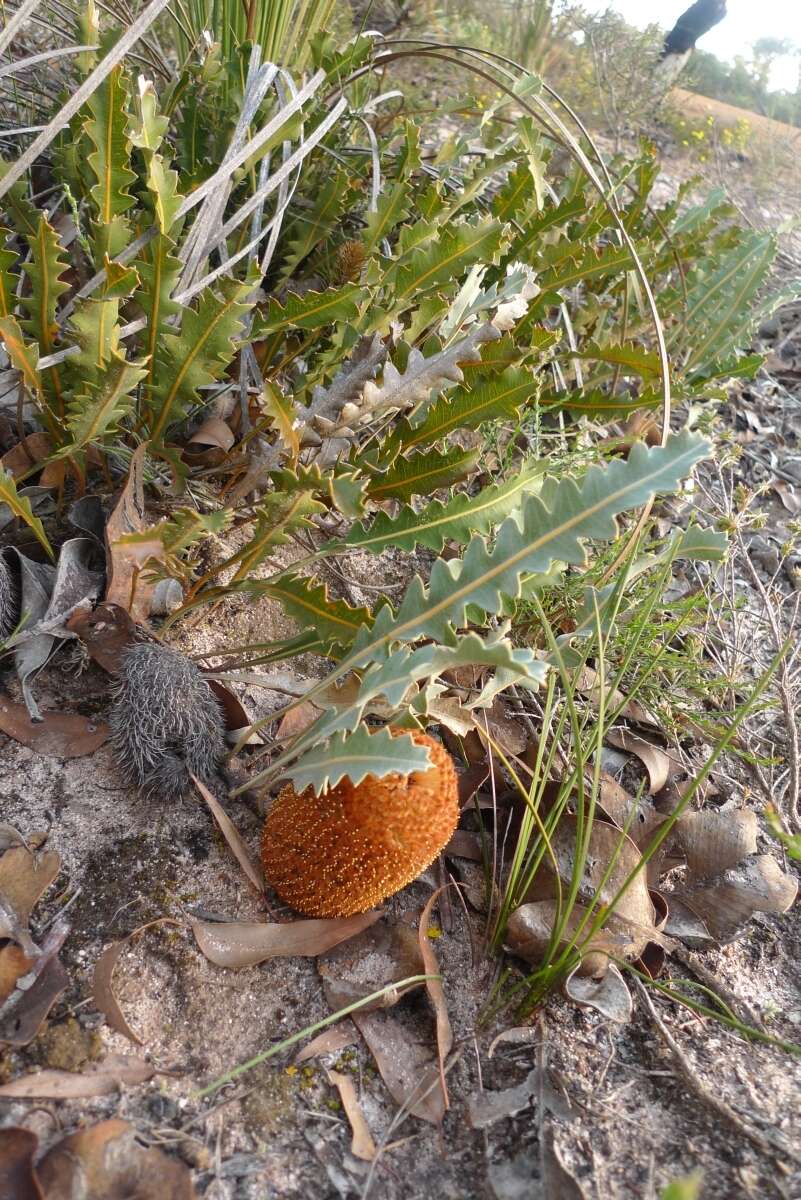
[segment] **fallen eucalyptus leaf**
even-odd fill
[[[406,1111],[419,1118],[440,1125],[445,1113],[444,1099],[441,1087],[439,1065],[431,1051],[410,1034],[409,1030],[392,1014],[385,1011],[366,1011],[362,1010],[351,1015],[372,1054],[382,1078],[394,1100]]]
[[[649,778],[649,793],[654,794],[661,791],[666,785],[671,774],[681,769],[681,764],[660,747],[624,729],[615,729],[607,732],[606,739],[612,745],[637,756],[645,767]]]
[[[0,1087],[0,1098],[58,1100],[85,1099],[109,1094],[118,1090],[124,1084],[136,1084],[148,1081],[156,1074],[155,1068],[140,1058],[112,1055],[101,1063],[91,1064],[85,1071],[78,1073],[61,1070],[44,1070],[20,1077]]]
[[[343,1008],[389,985],[412,976],[423,974],[423,961],[416,932],[406,925],[385,919],[376,921],[374,913],[372,922],[354,938],[323,955],[317,964],[327,1002],[332,1010]],[[402,994],[391,989],[371,1006],[377,1008],[389,1008],[399,1001]]]
[[[428,933],[432,908],[444,888],[440,888],[431,895],[421,915],[418,933],[418,942],[423,963],[423,970],[428,977],[426,981],[426,989],[434,1009],[438,1059],[440,1071],[440,1085],[445,1110],[449,1109],[449,1101],[445,1075],[445,1061],[453,1046],[453,1035],[438,961]]]
[[[192,921],[191,926],[199,947],[205,956],[218,966],[237,968],[252,966],[273,957],[316,956],[345,940],[353,937],[378,919],[382,913],[374,911],[345,918],[301,920],[283,923],[256,922],[252,923],[237,922],[225,923]]]
[[[61,866],[61,858],[56,851],[46,851],[40,854],[34,854],[26,846],[18,846],[7,850],[0,857],[0,895],[11,908],[20,924],[27,925],[35,905],[57,876]],[[0,929],[0,936],[9,936]]]
[[[144,499],[143,475],[147,446],[144,442],[132,456],[127,480],[120,497],[106,524],[107,586],[105,601],[119,605],[129,613],[135,623],[144,623],[150,614],[156,582],[142,568],[152,559],[162,561],[164,554],[163,543],[157,535],[147,536],[146,513]],[[138,534],[135,540],[122,540]]]

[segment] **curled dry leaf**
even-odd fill
[[[142,1059],[113,1054],[101,1063],[91,1064],[85,1071],[77,1073],[60,1070],[45,1070],[20,1077],[0,1087],[0,1098],[57,1100],[84,1099],[105,1095],[118,1091],[123,1084],[138,1084],[150,1080],[156,1073],[156,1069]]]
[[[22,845],[8,850],[0,858],[0,896],[11,909],[20,924],[27,925],[35,905],[57,876],[61,866],[61,859],[56,851],[47,851],[36,855]],[[10,936],[3,933],[0,927],[0,936]]]
[[[660,722],[636,699],[628,700],[620,690],[607,687],[605,695],[605,707],[607,712],[611,709],[619,709],[619,716],[646,725],[659,728]],[[586,665],[580,671],[576,687],[578,691],[587,696],[594,708],[598,708],[601,695],[600,679],[595,669]]]
[[[20,441],[0,458],[0,465],[4,471],[10,473],[14,479],[18,479],[36,467],[41,465],[52,451],[52,443],[49,435],[43,432],[34,432]]]
[[[606,740],[612,745],[637,756],[645,767],[649,778],[649,793],[654,794],[663,790],[671,775],[682,769],[681,764],[663,749],[653,743],[626,730],[616,729],[606,733]]]
[[[85,1200],[125,1200],[134,1196],[139,1200],[196,1200],[188,1168],[180,1161],[165,1154],[157,1148],[143,1146],[137,1141],[135,1128],[123,1119],[112,1119],[78,1132],[66,1138],[51,1149],[37,1166],[37,1175],[47,1200],[74,1200],[79,1195]]]
[[[491,1059],[499,1045],[506,1043],[529,1045],[535,1044],[541,1036],[541,1031],[532,1026],[516,1026],[503,1031],[496,1036],[490,1044],[487,1057]]]
[[[34,1176],[33,1161],[38,1143],[36,1135],[25,1128],[11,1127],[0,1131],[0,1196],[7,1200],[43,1200],[42,1193]]]
[[[327,1076],[330,1083],[337,1088],[346,1115],[352,1129],[351,1152],[355,1157],[364,1161],[372,1161],[376,1154],[376,1147],[365,1117],[357,1097],[353,1079],[349,1076],[329,1069]]]
[[[25,706],[14,702],[0,693],[0,731],[24,745],[45,756],[68,759],[92,754],[107,741],[110,735],[110,729],[106,724],[80,715],[55,711],[41,712],[42,721],[34,722]]]
[[[127,480],[116,506],[108,519],[106,529],[107,587],[105,600],[126,609],[135,623],[144,623],[150,614],[156,581],[148,578],[148,573],[141,570],[149,560],[162,560],[165,551],[159,536],[143,536],[134,541],[123,541],[130,534],[144,535],[147,529],[144,495],[143,474],[147,447],[146,443],[139,446],[132,456]]]
[[[610,963],[601,979],[579,974],[577,969],[565,980],[564,991],[568,998],[581,1006],[592,1008],[599,1012],[608,1020],[623,1024],[630,1020],[633,1012],[632,998],[626,983],[615,963]]]
[[[346,918],[303,920],[281,923],[253,923],[235,922],[225,923],[192,921],[192,929],[200,949],[209,960],[219,966],[233,968],[252,966],[273,957],[316,956],[361,932],[380,917],[380,912],[369,912]]]
[[[239,833],[219,802],[210,791],[195,775],[191,775],[192,780],[201,796],[209,808],[226,841],[240,865],[244,873],[259,895],[264,893],[264,878],[260,867],[254,864]]]
[[[749,810],[710,810],[684,812],[678,819],[670,837],[670,848],[685,857],[690,878],[695,881],[717,874],[735,866],[744,858],[756,853],[758,824],[756,814]]]
[[[59,952],[68,932],[67,926],[56,922],[43,944],[41,953],[36,956],[26,974],[26,988],[15,988],[4,1005],[0,1021],[0,1044],[15,1046],[25,1046],[34,1040],[44,1021],[70,980],[59,959]]]
[[[217,466],[224,460],[225,456],[235,443],[235,436],[229,425],[219,417],[211,416],[206,419],[189,439],[184,452],[184,457],[194,465]]]
[[[731,868],[699,885],[678,888],[676,894],[679,900],[700,917],[709,931],[718,941],[726,942],[732,939],[756,912],[782,913],[788,910],[795,900],[798,890],[798,882],[791,876],[783,872],[771,855],[752,855]]]
[[[417,1037],[412,1038],[401,1022],[390,1018],[384,1009],[398,1003],[403,993],[391,991],[371,1005],[353,1014],[351,1018],[369,1047],[381,1075],[394,1099],[417,1117],[435,1123],[441,1122],[445,1109],[439,1063]],[[410,976],[423,973],[423,959],[417,934],[406,925],[382,920],[353,940],[331,951],[317,962],[327,1002],[333,1010],[344,1007],[388,985]]]
[[[299,1051],[295,1058],[295,1063],[300,1064],[312,1058],[328,1054],[337,1054],[347,1047],[359,1041],[359,1033],[349,1018],[345,1018],[339,1023],[324,1030],[316,1037]]]
[[[225,731],[226,741],[231,745],[237,745],[241,740],[246,729],[254,722],[235,693],[218,680],[208,679],[208,685],[218,702],[222,711],[225,723]],[[263,739],[257,734],[252,734],[244,744],[262,744]]]

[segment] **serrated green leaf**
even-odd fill
[[[0,318],[12,317],[17,303],[16,292],[19,282],[19,275],[10,269],[15,266],[18,260],[19,256],[16,252],[2,247],[10,235],[10,231],[0,227]]]
[[[235,354],[234,338],[241,331],[243,318],[251,306],[252,283],[225,280],[220,283],[221,296],[208,287],[200,296],[197,310],[188,307],[183,309],[180,333],[163,332],[157,342],[150,397],[149,434],[155,446],[161,442],[169,425],[185,418],[189,410],[199,399],[198,390],[219,380]]]
[[[0,319],[0,334],[12,365],[21,374],[26,386],[32,395],[39,396],[41,384],[38,368],[39,351],[36,344],[26,342],[19,324],[13,316]]]
[[[14,477],[0,466],[0,505],[5,504],[10,508],[13,514],[32,530],[37,539],[50,557],[54,558],[53,551],[46,536],[41,520],[33,514],[29,497],[18,494]]]
[[[183,197],[178,191],[179,176],[177,172],[166,165],[161,154],[153,154],[148,165],[147,185],[152,195],[155,216],[162,235],[169,233],[175,222]]]
[[[625,368],[624,373],[636,373],[647,378],[659,375],[661,370],[659,355],[654,351],[649,351],[632,343],[600,345],[595,342],[590,342],[579,349],[571,352],[571,356],[584,359],[601,361]]]
[[[541,484],[545,463],[535,463],[523,467],[515,477],[504,483],[483,488],[475,497],[461,492],[445,503],[435,500],[419,512],[409,507],[403,508],[395,518],[381,511],[369,525],[364,522],[354,525],[342,543],[334,543],[329,549],[362,549],[378,555],[391,546],[410,551],[421,544],[439,553],[447,540],[465,545],[474,533],[487,534],[521,504],[526,493],[537,491]]]
[[[89,381],[85,392],[76,396],[68,405],[67,416],[67,428],[71,437],[71,444],[63,448],[56,457],[72,454],[77,450],[99,442],[108,432],[113,431],[132,410],[135,401],[131,394],[145,374],[145,363],[126,360],[113,350],[110,355],[109,365],[96,382]]]
[[[363,287],[358,283],[349,282],[322,292],[308,292],[302,296],[292,293],[287,295],[283,304],[271,297],[266,313],[258,316],[254,324],[253,340],[294,327],[313,332],[329,324],[353,321],[359,310],[359,305],[365,299]]]
[[[328,237],[345,206],[349,193],[347,174],[340,169],[329,174],[321,184],[312,209],[305,213],[294,223],[290,232],[287,252],[282,268],[282,279],[289,279],[303,261],[324,238]]]
[[[260,404],[261,410],[278,436],[279,443],[285,447],[293,459],[297,457],[300,449],[299,436],[294,426],[295,415],[293,403],[291,397],[283,395],[276,384],[269,380],[265,382]]]
[[[311,517],[324,511],[323,507],[307,490],[290,495],[268,494],[257,507],[254,533],[245,545],[221,565],[220,571],[236,565],[236,570],[232,578],[233,584],[242,581],[259,565],[274,548],[286,544],[292,531],[308,526]]]
[[[434,450],[405,456],[399,455],[386,472],[374,475],[368,485],[367,492],[373,501],[392,499],[407,501],[414,495],[428,495],[440,488],[445,487],[467,476],[477,461],[480,454],[479,450],[462,451],[459,447],[443,452]]]
[[[627,416],[639,410],[656,408],[664,401],[661,393],[650,390],[642,391],[639,396],[633,397],[629,395],[611,395],[599,389],[580,389],[572,392],[547,392],[540,395],[538,404],[552,411],[565,411],[574,416],[584,415],[599,418],[606,421],[614,417]]]
[[[411,254],[408,262],[402,262],[390,268],[385,277],[385,285],[393,290],[395,310],[401,310],[412,298],[416,300],[420,293],[445,283],[460,279],[464,272],[475,262],[490,263],[496,261],[506,235],[506,226],[493,218],[481,218],[474,221],[464,221],[441,228],[436,243],[428,243]]]
[[[139,148],[152,153],[158,150],[169,127],[169,118],[158,114],[158,100],[153,82],[140,76],[139,85],[139,120],[130,132],[130,142]]]
[[[552,267],[538,276],[538,281],[543,293],[551,289],[556,290],[574,286],[583,280],[621,273],[634,267],[634,262],[628,247],[607,246],[598,253],[590,245],[578,261]]]
[[[430,769],[429,748],[415,744],[407,734],[392,735],[387,728],[372,732],[363,726],[350,735],[338,734],[324,745],[310,752],[287,772],[299,792],[310,786],[320,795],[346,777],[354,784],[358,784],[369,774],[383,776],[393,772],[405,775]]]
[[[63,256],[63,249],[56,232],[42,213],[34,236],[27,239],[31,250],[31,260],[22,267],[31,280],[31,292],[21,298],[21,305],[28,316],[21,322],[22,328],[37,341],[39,355],[45,357],[57,349],[58,325],[56,319],[58,299],[69,287],[61,278],[69,265]],[[59,367],[50,367],[42,381],[42,387],[58,418],[62,419],[64,411],[64,393]]]
[[[685,432],[671,437],[665,447],[646,448],[641,442],[634,445],[627,459],[617,459],[605,467],[592,467],[577,484],[573,479],[547,480],[540,495],[526,496],[518,519],[512,516],[502,523],[491,549],[480,536],[473,537],[461,561],[435,562],[427,589],[418,575],[413,579],[396,616],[390,618],[384,609],[377,619],[374,628],[361,638],[348,662],[373,661],[391,642],[427,636],[444,645],[453,641],[453,629],[464,624],[465,604],[476,604],[492,615],[499,611],[502,596],[518,597],[522,577],[547,571],[552,561],[584,564],[584,540],[609,540],[617,533],[616,514],[643,504],[658,492],[673,490],[694,464],[709,453],[709,443],[697,435]]]
[[[301,629],[314,633],[323,645],[327,647],[326,653],[330,653],[332,649],[349,646],[360,628],[365,624],[370,624],[373,618],[369,609],[353,606],[344,601],[330,597],[326,586],[304,577],[289,574],[281,577],[276,583],[255,584],[259,595],[268,595],[280,602],[285,612],[297,622]]]
[[[131,239],[130,227],[124,215],[136,202],[127,190],[136,180],[136,173],[130,169],[130,144],[127,134],[129,97],[124,67],[118,64],[92,93],[86,104],[91,114],[84,124],[84,129],[94,148],[88,157],[88,163],[97,181],[90,190],[96,213],[96,257],[102,260],[104,253],[114,259]]]
[[[522,405],[536,394],[536,385],[531,373],[520,367],[512,367],[502,371],[497,377],[482,381],[472,389],[461,387],[437,399],[421,422],[411,429],[406,427],[398,432],[398,440],[403,449],[432,444],[460,428],[475,429],[486,420],[513,416]]]
[[[171,296],[177,285],[181,270],[181,262],[173,253],[176,244],[166,234],[158,234],[147,249],[147,258],[137,260],[136,268],[140,281],[140,287],[133,298],[143,311],[147,322],[141,353],[148,363],[146,384],[144,390],[146,408],[153,408],[154,375],[156,364],[156,348],[162,333],[170,332],[171,328],[167,323],[169,318],[181,311],[181,305],[172,300]]]

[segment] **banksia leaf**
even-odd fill
[[[135,403],[132,393],[145,374],[145,363],[128,361],[112,350],[109,364],[104,374],[95,382],[89,382],[87,391],[75,397],[68,406],[67,417],[67,427],[72,440],[70,444],[62,449],[58,456],[69,455],[80,449],[100,442],[106,434],[115,430],[130,413]]]
[[[12,317],[17,303],[16,292],[20,277],[10,269],[17,263],[19,256],[15,251],[1,248],[10,235],[10,231],[0,227],[0,318]]]
[[[0,335],[13,367],[19,371],[29,392],[36,397],[40,394],[41,383],[38,368],[39,351],[37,344],[26,342],[18,322],[14,317],[0,318]]]
[[[54,229],[43,214],[39,220],[35,235],[28,238],[31,251],[31,261],[23,265],[31,280],[31,292],[20,299],[27,316],[21,323],[24,330],[32,335],[38,345],[40,356],[45,357],[57,349],[58,326],[56,319],[58,299],[69,287],[61,278],[69,264],[62,256],[63,248]],[[42,387],[57,417],[62,419],[64,411],[64,396],[60,369],[56,366],[48,369],[42,381]]]
[[[415,745],[408,734],[394,737],[387,727],[373,732],[363,726],[350,735],[336,735],[325,745],[307,755],[303,763],[298,763],[290,773],[297,788],[311,787],[318,793],[333,787],[346,777],[355,785],[360,784],[368,775],[385,776],[393,772],[406,775],[416,771],[427,771],[431,764],[427,745]]]
[[[141,284],[134,298],[145,314],[147,323],[142,345],[142,351],[148,362],[145,396],[148,407],[152,407],[153,380],[156,358],[156,348],[162,333],[171,332],[171,327],[167,325],[168,318],[181,311],[181,305],[171,299],[172,292],[177,286],[181,270],[181,261],[174,255],[175,243],[164,233],[157,235],[146,250],[147,257],[136,261],[136,268]]]
[[[634,262],[628,247],[608,246],[597,253],[591,245],[584,249],[579,259],[558,264],[546,270],[538,276],[538,282],[543,292],[572,287],[583,280],[622,273],[633,268]]]
[[[547,392],[540,395],[539,403],[543,409],[566,412],[573,416],[585,415],[607,421],[614,417],[628,416],[639,410],[656,408],[664,401],[661,393],[648,389],[635,396],[624,394],[612,395],[599,389],[580,389],[572,392]]]
[[[37,539],[50,557],[55,557],[46,535],[41,520],[33,514],[30,499],[18,493],[14,477],[0,466],[0,506],[7,505],[15,517],[19,519],[32,530]]]
[[[130,133],[130,140],[133,145],[151,153],[158,151],[169,126],[169,118],[158,114],[158,99],[152,81],[140,76],[139,81],[139,120]]]
[[[149,431],[152,442],[159,446],[169,425],[186,418],[190,408],[200,402],[199,389],[210,385],[220,378],[235,354],[234,338],[241,331],[243,318],[252,304],[244,301],[253,292],[253,284],[230,281],[220,283],[221,296],[208,287],[201,295],[197,310],[184,307],[180,333],[163,332],[157,342],[156,359],[152,372]]]
[[[344,323],[354,320],[359,310],[359,304],[364,298],[364,289],[357,283],[349,282],[322,292],[308,292],[302,296],[292,293],[287,294],[283,304],[273,297],[270,301],[266,313],[258,317],[254,323],[253,338],[257,339],[292,328],[314,331],[332,323]]]
[[[474,533],[487,534],[522,504],[524,495],[540,488],[545,464],[535,464],[529,467],[523,467],[514,478],[504,483],[483,488],[475,497],[460,492],[445,503],[436,500],[418,512],[409,507],[404,507],[395,518],[381,511],[371,523],[362,522],[354,526],[340,545],[342,549],[362,549],[378,555],[390,546],[409,551],[421,544],[439,553],[447,540],[465,545]]]
[[[407,457],[399,455],[386,471],[373,476],[368,486],[368,496],[375,501],[394,499],[407,502],[414,495],[426,496],[467,476],[480,457],[480,449],[463,451],[457,447],[443,452],[431,450],[413,454]]]
[[[318,191],[316,201],[312,209],[304,213],[292,227],[286,256],[282,269],[282,278],[287,279],[294,275],[301,263],[331,232],[348,199],[349,189],[345,171],[338,170],[328,175]]]
[[[88,163],[97,181],[90,192],[96,211],[96,257],[101,260],[104,254],[114,259],[130,240],[130,227],[124,215],[136,202],[127,190],[136,180],[136,174],[130,168],[130,143],[127,136],[129,95],[123,66],[116,66],[93,92],[87,102],[91,115],[84,124],[84,129],[94,148],[88,157]]]
[[[602,361],[622,368],[622,374],[638,374],[649,379],[660,374],[660,360],[656,351],[647,351],[642,347],[630,343],[602,345],[594,342],[590,342],[577,351],[571,351],[571,356],[583,359]]]
[[[310,492],[303,491],[293,495],[268,494],[256,510],[255,528],[249,542],[221,566],[220,570],[232,566],[237,566],[232,583],[243,581],[275,547],[285,544],[288,540],[290,532],[307,525],[313,515],[324,511],[323,505],[314,499]]]
[[[439,398],[429,409],[423,420],[411,428],[407,424],[396,431],[395,438],[404,450],[433,443],[461,428],[475,429],[485,421],[514,416],[519,408],[536,394],[536,386],[532,374],[523,368],[513,367],[471,389],[461,387]]]
[[[263,585],[256,581],[255,586],[259,595],[268,595],[280,602],[285,612],[297,622],[301,629],[313,632],[327,648],[327,653],[350,645],[361,627],[372,623],[372,615],[369,609],[354,606],[330,596],[325,586],[307,578],[293,575],[284,575],[277,582]]]
[[[461,277],[474,262],[491,263],[498,259],[506,234],[506,227],[499,221],[488,217],[472,221],[465,221],[441,228],[436,242],[427,244],[390,268],[385,275],[385,285],[392,290],[395,311],[402,311],[409,303],[416,302],[421,293]]]

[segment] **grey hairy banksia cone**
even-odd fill
[[[110,722],[116,761],[127,783],[139,786],[146,794],[173,797],[184,793],[190,785],[190,772],[206,782],[212,777],[225,751],[223,713],[202,672],[180,652],[158,644],[140,643],[128,648],[123,654],[119,678],[114,689]]]
[[[19,616],[19,601],[17,584],[4,554],[0,550],[0,641],[12,633],[16,626]]]

